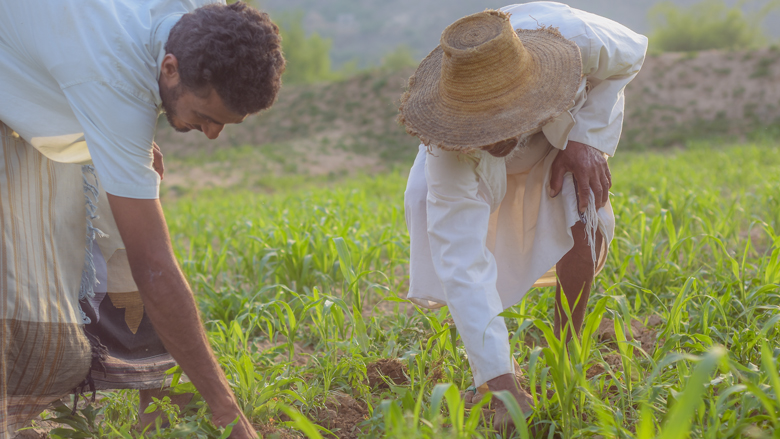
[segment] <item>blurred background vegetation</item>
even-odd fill
[[[746,12],[744,8],[757,2],[741,1],[730,7],[722,0],[705,0],[688,7],[681,7],[669,1],[656,4],[650,9],[649,18],[653,31],[649,34],[651,50],[655,52],[670,52],[693,51],[716,49],[753,49],[768,45],[770,39],[762,23],[769,13],[780,6],[780,2],[774,1],[762,4],[751,12]]]
[[[441,30],[459,17],[485,9],[503,7],[506,1],[486,0],[450,0],[445,8],[431,0],[399,0],[386,4],[375,1],[356,2],[343,0],[323,2],[310,0],[254,0],[254,4],[270,13],[282,30],[285,52],[289,63],[285,79],[288,84],[313,83],[347,78],[362,70],[378,68],[396,70],[416,65],[437,43]],[[780,0],[703,0],[695,2],[685,0],[633,2],[618,2],[602,0],[571,0],[564,3],[613,19],[649,36],[651,53],[697,51],[715,49],[739,50],[765,47],[776,43],[780,37],[780,26],[769,26],[780,19]]]
[[[175,134],[162,117],[157,135],[172,169],[181,168],[166,179],[168,185],[185,190],[192,186],[235,184],[241,175],[252,175],[250,185],[270,191],[279,184],[277,176],[337,178],[348,173],[386,170],[398,165],[407,169],[417,152],[418,142],[395,122],[400,97],[419,60],[437,45],[442,29],[459,17],[485,9],[505,6],[506,0],[448,0],[446,7],[433,0],[356,1],[250,0],[254,5],[268,11],[281,30],[288,65],[282,90],[274,107],[240,125],[229,125],[217,141],[209,141],[197,133]],[[620,150],[683,147],[693,139],[780,139],[780,25],[780,0],[680,0],[664,1],[566,0],[571,6],[608,17],[650,37],[650,51],[641,74],[626,88],[627,107]]]

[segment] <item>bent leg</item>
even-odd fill
[[[554,327],[556,336],[560,338],[562,328],[567,335],[566,339],[569,340],[572,332],[571,328],[567,328],[568,318],[561,301],[561,290],[565,293],[571,315],[573,329],[578,335],[582,326],[595,272],[595,266],[585,230],[585,223],[578,222],[571,228],[574,240],[574,246],[568,253],[561,258],[556,267],[558,282],[556,289],[556,305]],[[596,254],[599,255],[603,244],[603,238],[601,233],[596,233]]]

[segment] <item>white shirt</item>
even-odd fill
[[[164,46],[170,30],[183,14],[216,0],[115,0],[111,1],[53,0],[0,1],[0,119],[49,159],[67,163],[94,163],[106,192],[119,196],[143,199],[158,198],[159,177],[152,167],[152,144],[161,104],[158,83],[161,61],[165,54]]]

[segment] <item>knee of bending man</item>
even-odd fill
[[[572,232],[574,243],[573,247],[567,254],[568,257],[573,259],[571,262],[594,265],[593,254],[586,232],[584,223],[578,221],[572,228]],[[595,243],[596,247],[595,251],[597,259],[601,248],[603,238],[600,231],[596,231]]]

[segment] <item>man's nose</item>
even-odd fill
[[[202,126],[202,130],[206,137],[212,140],[217,139],[224,127],[224,125],[220,124],[209,123]]]

